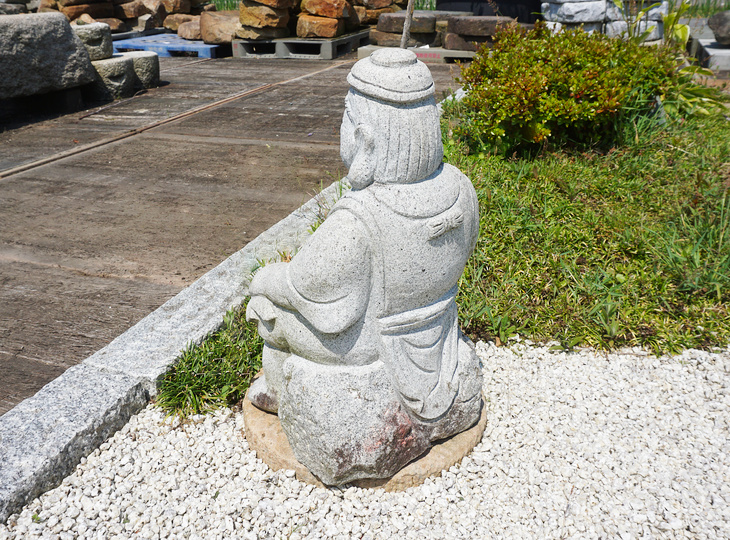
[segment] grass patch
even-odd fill
[[[689,9],[686,15],[687,17],[696,18],[706,18],[711,16],[716,13],[730,9],[730,0],[691,0]],[[674,2],[670,2],[670,9],[677,5],[679,2],[675,0]]]
[[[480,200],[481,228],[479,242],[460,283],[459,303],[461,324],[473,339],[496,339],[502,342],[517,332],[536,341],[557,340],[564,349],[581,344],[603,349],[637,345],[648,347],[657,353],[674,352],[690,347],[706,349],[727,344],[730,337],[730,155],[730,123],[722,117],[700,117],[665,128],[647,121],[643,128],[637,125],[632,144],[602,152],[557,151],[530,158],[478,154],[472,156],[464,146],[447,139],[447,159],[473,179]]]
[[[246,302],[239,308],[228,312],[220,329],[206,338],[200,345],[191,345],[183,353],[180,359],[166,374],[160,386],[156,404],[169,414],[184,417],[194,414],[202,414],[224,406],[231,406],[242,399],[252,379],[261,368],[261,355],[263,344],[256,331],[256,325],[245,321]]]
[[[216,11],[221,11],[238,10],[239,8],[240,0],[212,0],[212,2],[216,7]]]

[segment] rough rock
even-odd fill
[[[320,17],[304,14],[298,17],[296,31],[298,37],[313,37],[332,38],[343,34],[345,26],[344,20]]]
[[[89,89],[89,96],[95,99],[104,100],[119,99],[132,96],[135,90],[135,74],[133,61],[131,57],[125,57],[120,54],[116,54],[109,58],[92,62],[93,65],[97,72],[97,77],[92,88]]]
[[[362,26],[361,13],[366,17],[366,13],[364,9],[361,11],[356,10],[354,5],[350,2],[347,2],[347,12],[348,14],[345,19],[345,27],[347,32],[352,31],[357,29]]]
[[[92,61],[105,59],[111,57],[113,53],[113,48],[111,32],[109,25],[99,22],[89,24],[73,26],[74,31],[84,44]]]
[[[606,0],[571,3],[542,3],[542,12],[545,20],[552,22],[579,23],[586,22],[600,22],[604,21],[606,14]]]
[[[377,30],[381,32],[396,33],[402,33],[404,27],[406,16],[406,11],[395,13],[387,13],[380,16],[377,25]],[[431,33],[435,31],[436,18],[433,14],[423,13],[414,13],[410,29],[410,33]]]
[[[53,12],[58,12],[58,7],[57,0],[41,0],[38,10],[38,13]]]
[[[120,32],[125,32],[128,30],[128,26],[126,22],[117,18],[100,18],[95,21],[97,22],[107,24],[110,28],[112,34]]]
[[[493,36],[497,33],[499,29],[514,22],[514,19],[508,17],[490,16],[456,16],[448,18],[448,32],[468,36]]]
[[[167,14],[164,4],[162,0],[141,0],[146,10],[146,13],[151,15],[161,24]]]
[[[198,17],[195,20],[188,22],[180,24],[177,31],[178,36],[184,39],[191,40],[201,40],[200,25],[200,21]]]
[[[210,44],[221,44],[230,43],[235,35],[239,22],[239,12],[235,10],[230,11],[210,12],[205,12],[200,15],[200,30],[201,36],[204,42]]]
[[[24,4],[20,4],[0,3],[0,15],[15,15],[27,13],[27,8]]]
[[[260,28],[268,27],[283,28],[287,26],[290,16],[288,9],[279,9],[259,4],[250,0],[241,0],[240,7],[239,22],[244,26]]]
[[[159,75],[160,71],[159,60],[157,53],[150,51],[131,51],[119,53],[122,57],[131,58],[133,63],[134,75],[134,84],[135,90],[154,88],[159,86]]]
[[[181,24],[195,20],[200,17],[193,15],[180,13],[176,13],[167,16],[163,22],[163,26],[168,29],[176,32]]]
[[[568,23],[546,22],[546,25],[554,34],[563,30],[575,30],[580,29],[587,33],[603,33],[604,23],[600,22],[592,23]]]
[[[393,13],[401,11],[403,9],[396,5],[392,5],[387,7],[379,9],[366,9],[366,16],[362,23],[367,24],[376,24],[380,16],[385,13]]]
[[[10,15],[0,16],[0,51],[5,51],[0,56],[0,99],[38,94],[80,86],[92,82],[94,78],[94,70],[90,62],[86,48],[70,27],[67,19],[61,13],[43,13],[41,14],[28,14],[21,17]]]
[[[182,13],[189,13],[191,9],[191,4],[190,0],[162,0],[163,5],[167,14]]]
[[[378,46],[389,47],[399,47],[401,42],[402,33],[388,32],[382,32],[376,28],[371,28],[369,36],[371,42],[377,43]],[[430,33],[411,33],[407,45],[409,47],[414,47],[426,45],[434,45],[436,40],[436,33],[432,32]]]
[[[131,0],[133,1],[114,6],[114,12],[116,17],[122,19],[136,18],[149,12],[142,1],[143,0]]]
[[[109,0],[57,0],[58,6],[65,7],[76,5],[88,4],[103,3]]]
[[[730,9],[713,15],[708,19],[707,24],[713,32],[716,41],[721,45],[730,46]]]
[[[236,37],[248,40],[267,40],[288,37],[290,33],[288,28],[270,28],[272,27],[259,28],[247,26],[243,26],[239,24],[236,30]]]
[[[476,52],[485,43],[490,43],[489,37],[481,36],[462,36],[458,34],[450,33],[446,33],[443,38],[443,48],[450,50],[459,50]]]
[[[372,10],[377,9],[381,9],[389,6],[393,4],[393,0],[363,0],[362,3],[366,8]]]
[[[330,18],[345,18],[349,16],[348,6],[346,0],[301,0],[301,10],[312,15]]]
[[[383,489],[387,492],[396,492],[423,484],[426,479],[438,476],[444,471],[457,464],[478,444],[482,437],[487,423],[487,414],[484,406],[478,423],[468,430],[434,444],[426,454],[410,463],[391,477],[386,479],[368,479],[356,480],[351,484],[362,488]],[[242,408],[245,426],[245,434],[250,449],[256,452],[256,456],[263,461],[274,471],[283,469],[295,471],[296,478],[300,481],[320,487],[324,486],[294,455],[277,415],[262,411],[253,405],[249,399],[244,399]]]
[[[367,24],[368,17],[366,8],[363,6],[354,4],[353,9],[358,19],[360,25]]]
[[[275,9],[289,9],[294,7],[298,3],[297,0],[258,0],[258,4],[262,4]]]
[[[660,2],[656,7],[651,7],[655,2],[647,2],[641,3],[635,2],[628,2],[624,1],[624,10],[619,9],[612,1],[607,1],[606,6],[606,21],[625,21],[624,13],[628,13],[634,17],[641,10],[649,8],[647,12],[642,18],[642,20],[657,21],[662,21],[669,11],[669,3],[666,1]]]
[[[661,39],[663,35],[663,23],[654,21],[645,21],[641,20],[636,28],[636,32],[641,34],[648,30],[652,31],[645,40],[650,41]],[[607,36],[612,37],[626,36],[628,32],[628,26],[626,22],[621,21],[605,22],[604,32]]]
[[[114,17],[114,7],[111,1],[107,2],[91,4],[84,4],[62,7],[60,7],[60,11],[70,20],[74,20],[80,17],[81,15],[86,14],[95,19],[102,18],[107,18]]]

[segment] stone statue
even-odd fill
[[[470,180],[454,167],[444,163],[438,113],[430,71],[411,50],[382,48],[354,65],[347,79],[350,84],[341,130],[341,156],[349,171],[347,179],[352,187],[289,263],[270,264],[258,271],[251,282],[247,318],[255,321],[264,340],[263,375],[252,384],[248,397],[258,408],[277,413],[296,457],[325,484],[336,485],[364,478],[387,478],[431,447],[432,443],[470,428],[480,418],[482,372],[472,344],[459,331],[455,299],[458,281],[477,240],[479,222],[477,198]]]

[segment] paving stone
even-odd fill
[[[148,402],[150,396],[139,379],[119,373],[113,373],[84,365],[70,367],[62,375],[42,388],[38,393],[22,402],[0,418],[0,521],[4,522],[9,515],[43,492],[60,484],[65,477],[72,472],[81,459],[89,454],[121,427]]]
[[[296,32],[298,37],[311,37],[332,38],[343,34],[345,26],[343,19],[337,19],[313,16],[313,15],[302,14],[298,17]]]
[[[65,16],[57,13],[28,14],[21,17],[12,15],[0,16],[0,50],[5,51],[0,56],[0,99],[38,94],[80,86],[94,81],[94,71],[83,43],[72,30]],[[33,66],[32,70],[27,66]]]
[[[395,13],[385,13],[379,17],[377,25],[377,30],[383,32],[397,33],[398,31],[402,34],[406,18],[406,11]],[[411,24],[410,33],[431,33],[435,31],[436,16],[428,13],[418,13],[414,12],[413,18]]]
[[[290,16],[288,9],[279,9],[259,4],[250,0],[242,0],[240,4],[240,9],[239,22],[244,26],[249,26],[259,28],[271,27],[278,28],[283,28],[287,26]]]
[[[448,32],[468,36],[494,36],[500,28],[514,22],[514,19],[508,17],[490,16],[472,16],[458,17],[448,18]]]
[[[200,15],[200,27],[201,37],[204,42],[210,44],[223,44],[230,43],[234,36],[239,25],[239,11],[235,10],[210,12],[205,12]]]
[[[346,18],[349,14],[346,0],[301,0],[301,8],[303,12],[306,12],[312,15],[330,18]]]

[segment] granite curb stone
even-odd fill
[[[316,219],[320,205],[332,203],[344,186],[336,182],[263,233],[103,348],[44,387],[34,396],[25,400],[0,417],[0,522],[5,522],[8,517],[43,492],[56,486],[75,468],[78,463],[118,430],[157,393],[157,383],[189,343],[199,343],[210,333],[219,328],[227,311],[241,304],[246,296],[250,274],[264,260],[276,258],[281,251],[295,251],[309,235],[309,228]]]

